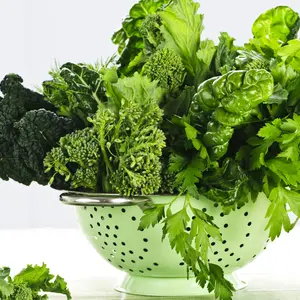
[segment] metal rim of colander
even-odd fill
[[[60,195],[60,201],[64,204],[68,205],[81,206],[131,206],[135,205],[140,206],[145,206],[152,205],[153,203],[151,198],[144,196],[125,197],[117,194],[106,194],[96,193],[74,192],[65,192]]]

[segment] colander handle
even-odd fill
[[[151,197],[142,196],[126,197],[115,194],[103,194],[91,193],[71,192],[67,192],[60,195],[60,201],[66,205],[83,206],[129,206],[138,205],[143,209],[146,207],[150,207],[153,203]]]

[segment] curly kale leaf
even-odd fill
[[[70,132],[74,129],[74,125],[68,118],[60,117],[55,113],[55,107],[50,103],[44,99],[42,95],[25,88],[21,84],[22,80],[20,76],[12,74],[5,77],[1,83],[1,87],[4,97],[0,102],[0,141],[1,145],[0,154],[0,174],[2,179],[7,180],[10,178],[28,186],[33,180],[45,186],[48,182],[49,178],[44,172],[43,161],[46,154],[58,141],[60,137]]]

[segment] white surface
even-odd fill
[[[57,273],[66,279],[75,300],[94,299],[149,299],[147,298],[121,295],[113,290],[116,283],[123,277],[123,273],[113,268],[94,251],[80,231],[75,229],[38,229],[34,230],[12,230],[0,231],[0,266],[11,266],[13,275],[28,264],[36,264],[47,263],[53,273]],[[300,262],[299,257],[300,245],[299,240],[300,228],[296,228],[292,233],[283,236],[273,244],[251,264],[240,271],[241,277],[249,282],[249,286],[247,290],[235,294],[234,300],[295,300],[300,299]],[[64,297],[53,296],[49,299],[64,299]],[[189,299],[203,299],[194,297]]]
[[[128,12],[135,0],[112,0],[108,1],[100,0],[0,0],[0,19],[1,37],[0,60],[0,80],[9,72],[16,72],[23,76],[26,84],[31,87],[40,86],[41,82],[48,78],[48,69],[54,65],[55,58],[58,62],[63,63],[69,60],[74,62],[83,61],[91,63],[99,59],[107,57],[116,51],[116,47],[110,42],[110,38],[114,31],[120,27],[121,20]],[[40,187],[34,184],[30,188],[24,187],[14,182],[0,183],[0,229],[7,228],[40,227],[48,226],[55,227],[75,227],[76,222],[71,210],[66,207],[62,207],[58,201],[58,192],[54,191],[47,187]],[[244,43],[251,35],[251,26],[256,17],[267,9],[277,5],[288,5],[300,12],[300,0],[254,0],[250,1],[230,0],[201,0],[201,11],[205,16],[204,23],[206,28],[203,36],[217,40],[219,31],[227,31],[236,38],[238,43]]]

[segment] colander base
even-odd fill
[[[193,277],[188,280],[185,278],[169,278],[147,277],[133,276],[127,275],[121,284],[115,288],[118,292],[129,294],[147,296],[198,296],[209,295],[208,289],[202,289],[195,281]],[[247,283],[239,279],[236,273],[226,274],[226,279],[230,281],[234,286],[237,291],[243,289],[247,287]]]

